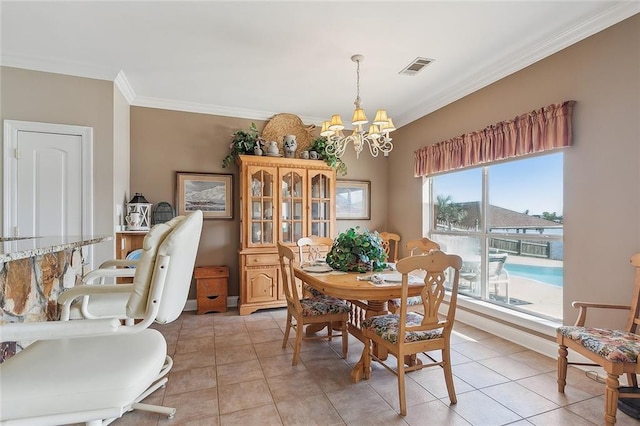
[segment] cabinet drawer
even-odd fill
[[[246,255],[246,265],[249,266],[272,265],[279,265],[279,259],[277,254],[257,254],[253,255]]]

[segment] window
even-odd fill
[[[560,320],[562,315],[563,255],[563,153],[553,153],[481,167],[446,173],[425,179],[425,218],[431,238],[441,244],[443,250],[460,255],[463,259],[459,288],[461,294],[549,319]]]

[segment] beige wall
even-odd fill
[[[413,151],[423,146],[487,126],[548,104],[572,99],[577,101],[574,111],[574,146],[564,151],[565,280],[563,305],[565,323],[574,322],[577,313],[569,304],[574,300],[583,300],[628,303],[633,281],[633,271],[629,264],[629,257],[640,249],[640,125],[640,14],[631,18],[406,126],[396,132],[397,148],[390,159],[389,188],[389,221],[402,236],[413,235],[421,231],[421,179],[413,177]],[[594,316],[600,324],[620,323],[621,316],[600,313]]]
[[[114,149],[114,103],[113,82],[5,67],[1,67],[0,80],[1,92],[0,97],[2,119],[18,120],[93,127],[94,206],[94,234],[112,235],[113,231]],[[94,246],[95,263],[114,257],[113,241]]]
[[[232,133],[239,129],[249,129],[252,120],[184,112],[138,107],[131,107],[131,192],[142,192],[150,203],[166,201],[175,206],[175,175],[176,171],[232,174],[234,183],[234,220],[205,220],[196,263],[197,266],[214,265],[228,265],[230,270],[229,285],[229,295],[238,295],[238,252],[240,239],[239,208],[239,187],[238,167],[234,164],[227,168],[222,168],[222,160],[228,154]],[[351,226],[361,225],[374,229],[385,227],[387,198],[386,189],[388,159],[372,158],[365,152],[357,162],[353,152],[349,151],[345,158],[348,168],[348,175],[340,178],[370,180],[372,184],[372,213],[370,221],[339,221],[338,229],[343,230]],[[253,120],[260,131],[267,122]],[[195,291],[192,287],[190,298],[195,298]]]

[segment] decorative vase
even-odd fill
[[[294,135],[285,135],[283,141],[284,156],[287,158],[295,158],[295,154],[297,149],[297,143],[296,136]]]
[[[254,155],[258,156],[262,156],[263,154],[263,152],[259,145],[254,148]]]
[[[276,141],[271,141],[267,150],[267,154],[271,156],[278,156],[279,154],[279,149]]]

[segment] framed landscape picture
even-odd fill
[[[336,218],[339,220],[370,220],[370,181],[344,180],[338,180],[336,184]]]
[[[178,215],[184,215],[197,210],[202,210],[204,219],[233,219],[233,214],[232,210],[233,206],[232,191],[233,176],[228,174],[177,172],[176,175],[176,202]]]

